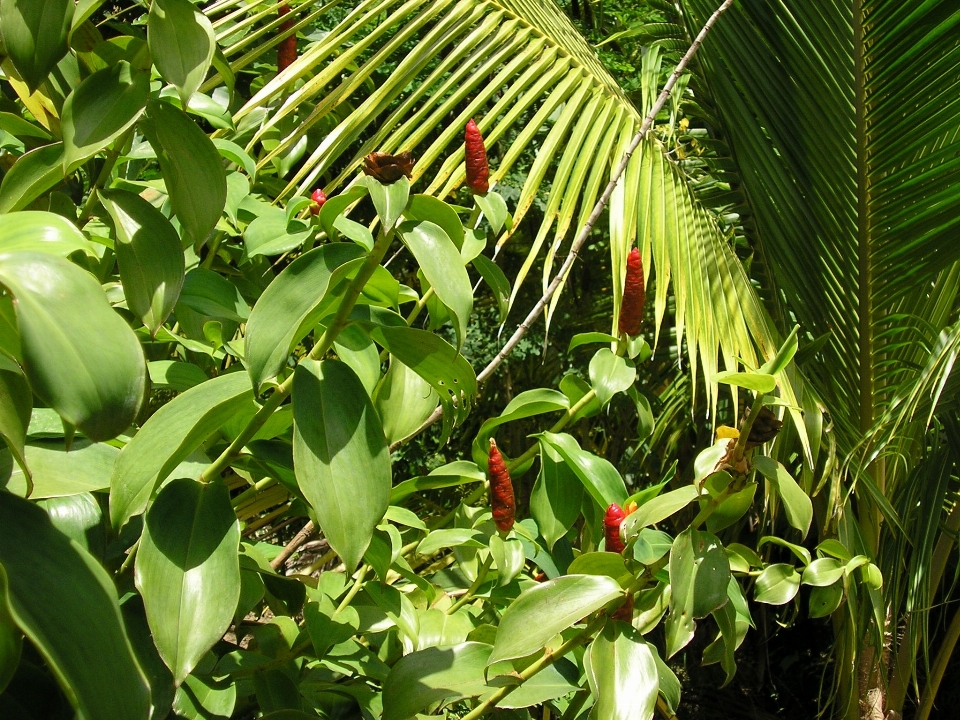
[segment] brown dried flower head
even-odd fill
[[[395,155],[376,152],[371,153],[364,158],[364,164],[362,169],[365,175],[373,177],[383,184],[393,184],[405,175],[409,180],[416,160],[410,151],[405,151]]]

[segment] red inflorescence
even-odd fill
[[[296,34],[294,33],[283,39],[278,46],[278,57],[277,62],[278,72],[282,71],[297,59],[297,41]],[[296,22],[292,18],[283,21],[278,28],[279,33],[283,33],[291,29]],[[278,8],[278,15],[281,17],[290,13],[290,9],[285,3]]]
[[[624,544],[620,536],[620,526],[626,515],[621,507],[618,504],[614,503],[607,508],[604,519],[604,523],[606,543],[606,550],[612,552],[621,553],[624,549]]]
[[[310,210],[313,215],[318,215],[322,207],[327,200],[327,197],[322,189],[319,188],[314,190],[311,196],[312,202],[310,206]]]
[[[619,320],[619,331],[630,336],[635,336],[639,334],[642,320],[645,298],[645,292],[642,261],[638,248],[633,248],[628,256],[622,301]]]
[[[491,437],[489,453],[489,474],[491,503],[493,518],[498,529],[502,533],[508,533],[514,525],[516,509],[514,491],[511,479],[501,454],[494,441]]]
[[[465,133],[465,149],[466,183],[473,193],[482,195],[489,191],[489,169],[484,142],[476,123],[472,119],[467,122]]]

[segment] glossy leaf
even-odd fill
[[[629,537],[640,528],[659,523],[685,507],[698,497],[698,492],[694,486],[687,486],[658,496],[641,505],[635,512],[626,517],[624,533]]]
[[[472,261],[474,267],[492,291],[499,310],[499,322],[504,323],[509,308],[510,282],[500,267],[491,260],[482,255],[477,255]]]
[[[363,181],[367,188],[383,227],[389,230],[393,229],[407,205],[409,195],[410,181],[404,176],[395,182],[386,185],[371,177],[364,177]]]
[[[111,520],[115,528],[120,528],[133,516],[143,512],[156,487],[211,435],[235,414],[248,406],[253,396],[248,380],[243,373],[230,373],[208,381],[179,395],[156,411],[123,449],[117,459],[111,481],[110,508]]]
[[[262,294],[250,314],[245,337],[245,362],[254,388],[258,390],[264,382],[275,377],[285,365],[291,350],[312,328],[320,318],[319,312],[335,269],[347,262],[359,258],[363,249],[348,243],[334,243],[319,247],[304,254],[287,266]]]
[[[843,600],[844,592],[842,583],[836,583],[831,585],[820,587],[813,587],[810,593],[809,602],[809,618],[815,618],[827,617],[832,614],[839,606]]]
[[[570,404],[566,396],[555,390],[544,388],[538,388],[522,392],[510,400],[499,416],[486,420],[481,427],[472,445],[472,454],[475,461],[480,465],[485,465],[489,447],[489,439],[494,436],[497,428],[506,423],[543,414],[567,410]]]
[[[195,267],[186,274],[180,294],[179,302],[201,315],[224,319],[235,322],[243,322],[249,315],[249,308],[235,285],[222,275],[202,267]]]
[[[772,375],[756,372],[747,373],[743,372],[725,371],[715,374],[712,381],[719,383],[731,385],[748,389],[758,393],[764,394],[772,392],[776,387],[776,378]]]
[[[466,330],[473,306],[473,295],[471,283],[458,248],[439,225],[428,221],[422,221],[415,224],[404,223],[399,230],[399,234],[416,259],[424,275],[438,298],[450,311],[453,317],[458,349],[462,346],[466,335]]]
[[[45,192],[58,184],[64,177],[62,164],[64,149],[62,141],[33,149],[19,158],[13,166],[4,176],[0,185],[0,214],[10,213],[24,208]]]
[[[176,684],[180,684],[229,627],[240,595],[239,541],[240,531],[226,487],[218,482],[203,484],[187,479],[177,479],[163,488],[145,517],[144,528],[136,561],[135,581],[143,599],[148,621],[160,655],[172,672]]]
[[[66,258],[75,252],[81,252],[91,258],[96,256],[92,245],[73,223],[58,215],[49,212],[23,211],[10,214],[0,219],[0,252],[38,252]]]
[[[530,511],[548,548],[552,549],[557,540],[564,536],[580,515],[584,489],[580,480],[555,449],[545,442],[540,442],[540,471],[531,493],[530,502]]]
[[[791,526],[799,530],[802,536],[806,536],[813,516],[812,502],[809,497],[780,463],[764,456],[759,456],[754,459],[754,465],[772,485],[781,499],[787,519]]]
[[[811,562],[803,571],[801,577],[801,582],[806,585],[810,585],[816,587],[825,587],[831,585],[844,576],[844,566],[837,560],[833,558],[819,558]]]
[[[111,475],[119,449],[104,443],[91,443],[85,439],[75,439],[68,452],[62,440],[37,440],[29,441],[25,448],[26,461],[31,471],[33,483],[32,499],[68,496],[80,493],[102,491],[109,488]],[[27,482],[20,469],[14,469],[6,483],[6,490],[22,496],[26,494]]]
[[[497,570],[497,587],[503,587],[512,581],[523,569],[525,562],[524,548],[520,540],[515,538],[505,540],[498,535],[490,537],[490,548]]]
[[[147,105],[147,113],[140,126],[156,153],[175,214],[194,243],[203,243],[220,218],[226,202],[226,175],[219,152],[204,132],[181,110],[169,103],[151,99]],[[190,5],[189,0],[175,0]]]
[[[23,639],[23,634],[15,622],[10,612],[7,597],[7,580],[2,566],[0,566],[0,693],[3,693],[16,671],[20,661]]]
[[[390,672],[383,687],[383,720],[406,720],[436,702],[477,696],[488,690],[483,674],[492,650],[490,645],[477,642],[467,642],[448,648],[431,647],[407,655],[400,659]]]
[[[387,371],[377,389],[375,396],[375,406],[379,415],[388,444],[391,444],[413,433],[432,413],[439,403],[439,398],[429,383],[394,357]]]
[[[136,337],[121,317],[114,312],[95,278],[66,260],[36,253],[11,253],[0,255],[0,281],[14,297],[23,351],[24,367],[34,393],[90,439],[103,440],[112,438],[127,428],[137,415],[145,393],[146,367],[142,351]]]
[[[356,374],[342,362],[332,360],[319,362],[305,359],[296,368],[293,386],[294,420],[294,462],[298,485],[312,507],[331,547],[352,572],[361,560],[376,526],[382,518],[390,502],[391,470],[387,443],[374,407]]]
[[[150,692],[146,679],[137,664],[122,622],[116,591],[110,577],[92,557],[56,529],[42,508],[8,493],[0,492],[0,560],[6,576],[6,591],[10,612],[17,624],[40,652],[62,683],[73,705],[86,717],[107,720],[147,720],[150,715]]]
[[[457,213],[448,203],[429,195],[418,194],[410,197],[409,201],[403,212],[405,218],[412,221],[429,221],[443,229],[444,233],[450,238],[459,251],[462,247],[464,240],[464,228]]]
[[[570,563],[567,572],[572,574],[603,575],[618,580],[628,573],[623,557],[618,553],[603,551],[601,552],[589,552],[581,554]]]
[[[203,81],[210,66],[216,43],[212,25],[203,13],[189,0],[154,0],[151,4],[147,25],[147,38],[151,56],[163,79],[177,88],[183,107],[187,106],[191,97]]]
[[[620,596],[622,592],[619,584],[609,577],[590,575],[566,575],[537,585],[526,590],[504,611],[498,630],[495,646],[487,664],[526,656],[545,647],[548,641],[555,635],[575,624],[588,615]]]
[[[2,368],[0,372],[0,433],[22,472],[25,465],[25,446],[26,435],[33,407],[33,393],[21,372]]]
[[[74,3],[70,0],[4,0],[0,5],[0,20],[5,48],[17,71],[32,91],[37,89],[51,71],[68,51],[67,38],[74,12]]]
[[[606,405],[617,393],[625,391],[632,386],[636,378],[636,368],[624,358],[616,355],[608,348],[600,348],[589,363],[589,374],[591,385],[595,391],[601,405]]]
[[[85,492],[73,495],[42,500],[38,503],[48,514],[54,527],[72,540],[94,557],[102,558],[104,553],[106,538],[105,526],[102,524],[103,516],[99,503],[93,495]]]
[[[623,503],[627,496],[627,491],[621,476],[609,461],[582,449],[574,438],[568,434],[544,432],[536,436],[543,442],[551,446],[564,460],[582,482],[586,490],[601,508],[606,508],[612,503]]]
[[[128,308],[140,317],[153,336],[172,311],[179,297],[184,280],[185,263],[179,237],[169,220],[141,196],[122,190],[107,190],[100,193],[101,200],[113,219],[118,238],[114,248],[117,255],[121,279]]]
[[[354,325],[349,325],[340,332],[334,342],[334,349],[339,359],[349,366],[355,372],[370,396],[374,397],[377,386],[381,379],[381,364],[379,356],[379,350],[371,338],[360,328]]]
[[[65,174],[71,173],[88,159],[106,147],[135,123],[144,110],[149,93],[149,73],[133,70],[128,62],[121,61],[112,66],[94,73],[82,81],[67,98],[63,106],[61,124],[64,147],[63,163]]]
[[[800,575],[793,566],[788,564],[779,563],[767,566],[757,579],[754,592],[754,601],[775,605],[782,605],[793,599],[799,590],[801,579]]]
[[[590,688],[596,699],[590,718],[597,720],[650,720],[653,715],[658,694],[659,678],[655,657],[650,647],[632,627],[624,623],[612,622],[607,624],[600,635],[596,637],[588,649],[589,659],[584,663]]]
[[[730,577],[729,561],[722,545],[714,535],[689,528],[675,538],[670,554],[669,567],[671,590],[671,616],[667,631],[667,656],[672,656],[693,639],[694,619],[704,617],[728,602],[727,590]]]

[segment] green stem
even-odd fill
[[[324,356],[341,330],[347,325],[349,316],[365,285],[381,262],[393,238],[393,230],[379,236],[375,245],[356,275],[340,304],[336,315],[307,357],[313,360],[319,360]],[[278,387],[240,433],[221,454],[201,475],[198,479],[201,483],[206,483],[217,477],[271,416],[292,390],[294,374],[292,372]]]
[[[603,625],[606,620],[606,616],[602,614],[597,617],[582,630],[573,636],[559,647],[555,652],[546,651],[542,657],[529,666],[519,674],[520,683],[503,687],[498,690],[491,695],[461,720],[477,720],[493,710],[501,700],[519,687],[525,682],[564,656],[572,650],[588,641]]]
[[[89,194],[83,206],[78,223],[82,226],[92,213],[97,196],[97,189],[103,187],[113,171],[122,149],[133,132],[132,126],[116,140],[111,148],[107,153],[104,164],[90,189]]]
[[[141,539],[139,537],[132,546],[118,571],[118,575],[121,575],[129,569],[137,554]]]
[[[492,553],[485,558],[480,567],[476,578],[464,595],[453,604],[447,611],[447,615],[452,615],[464,605],[471,601],[478,590],[485,580],[492,564]]]
[[[583,397],[572,406],[566,410],[564,414],[548,431],[554,433],[558,432],[564,428],[576,415],[581,410],[589,404],[597,396],[595,391],[592,387]],[[535,444],[529,448],[521,455],[507,463],[508,470],[520,467],[525,463],[535,457],[539,450],[539,444]]]
[[[216,257],[220,245],[226,233],[222,231],[218,231],[214,236],[207,254],[200,266],[207,269],[210,269]]]
[[[365,577],[370,566],[365,564],[359,569],[355,582],[336,609],[333,616],[335,616],[345,609],[355,597],[363,586]]]
[[[951,658],[960,635],[960,607],[953,616],[938,652],[925,688],[922,693],[919,708],[914,720],[928,720],[943,676]]]
[[[756,393],[755,398],[748,417],[745,419],[732,455],[732,463],[734,466],[742,460],[746,444],[755,421],[763,407],[763,393]]]

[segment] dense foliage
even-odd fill
[[[910,10],[896,3],[724,3],[722,16],[701,0],[629,6],[574,2],[569,18],[553,4],[522,0],[409,2],[0,0],[0,165],[0,436],[0,712],[22,718],[478,718],[482,716],[639,719],[675,717],[692,664],[718,665],[718,684],[734,680],[741,644],[778,622],[831,630],[833,683],[816,699],[848,718],[903,711],[913,677],[922,681],[917,718],[928,717],[960,630],[960,615],[938,636],[929,608],[947,600],[960,512],[955,503],[958,426],[951,371],[957,350],[960,103],[947,99],[960,53],[960,15],[943,1]]]

